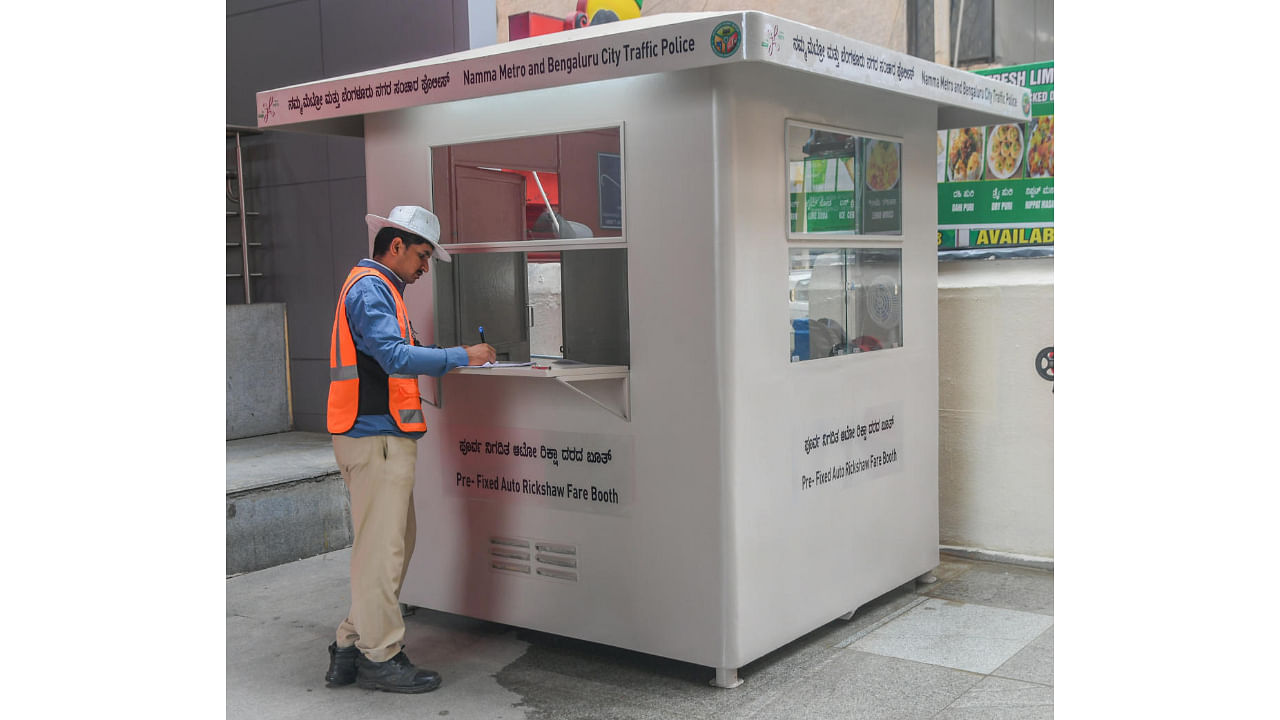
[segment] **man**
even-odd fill
[[[360,260],[342,285],[331,338],[331,373],[327,417],[337,462],[350,493],[354,537],[350,571],[351,603],[349,614],[338,629],[336,641],[329,646],[330,664],[325,680],[330,687],[355,683],[364,688],[407,693],[429,692],[441,684],[439,673],[415,667],[402,650],[404,627],[398,597],[414,547],[416,528],[412,492],[415,477],[416,441],[427,431],[416,379],[419,374],[439,376],[460,365],[480,365],[495,360],[495,350],[487,344],[446,348],[420,346],[411,327],[402,294],[405,287],[429,271],[430,257],[448,262],[452,259],[439,243],[441,225],[434,214],[418,206],[396,206],[386,218],[370,214],[365,221],[376,231],[372,259]]]

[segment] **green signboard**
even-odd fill
[[[1053,61],[976,71],[1028,89],[1032,116],[1029,120],[984,127],[950,129],[938,132],[938,250],[978,249],[1053,244],[1054,181],[1053,176],[1054,116]]]

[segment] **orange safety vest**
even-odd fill
[[[375,269],[357,266],[348,275],[338,299],[331,339],[330,366],[330,382],[327,411],[327,424],[329,433],[340,434],[352,429],[357,417],[359,405],[359,378],[354,341],[351,334],[345,306],[346,296],[356,281],[368,276],[375,276],[389,287],[395,302],[397,318],[401,336],[412,345],[407,307],[401,294],[389,280]],[[417,375],[388,374],[388,407],[397,426],[404,432],[425,432],[427,428],[419,394]]]

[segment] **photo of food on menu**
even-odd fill
[[[984,135],[983,128],[962,128],[950,130],[947,154],[947,180],[953,182],[968,181],[981,179],[983,168],[983,155]]]
[[[1054,115],[1048,115],[1034,118],[1028,125],[1029,129],[1029,137],[1027,159],[1027,176],[1034,178],[1053,177],[1054,139]]]
[[[1054,115],[1033,118],[1025,124],[1002,124],[993,126],[955,129],[938,132],[938,182],[961,182],[979,180],[1005,180],[1013,178],[1042,178],[1053,177],[1054,133]]]

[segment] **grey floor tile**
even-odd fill
[[[900,590],[878,598],[858,609],[853,618],[846,624],[847,633],[834,647],[844,649],[874,630],[928,599],[911,591]],[[839,626],[839,622],[833,625]]]
[[[997,669],[991,674],[1000,677],[1052,686],[1054,682],[1054,628],[1050,627],[1030,644]]]
[[[937,578],[937,582],[944,582],[954,578],[966,572],[973,567],[974,561],[956,556],[941,554],[938,566],[934,568],[932,575]],[[927,589],[930,585],[921,585],[921,589]]]
[[[227,675],[227,718],[290,717],[295,710],[335,697],[327,694],[323,678],[328,660],[324,647],[316,639],[284,635],[277,631],[260,629],[254,655],[233,657],[228,648]]]
[[[1053,688],[1042,685],[988,676],[936,716],[936,720],[1038,720],[1053,718]]]
[[[1034,640],[1052,624],[1053,618],[1034,613],[955,602],[933,598],[926,601],[874,631],[852,645],[857,650],[986,674],[1001,666]]]
[[[1053,571],[983,562],[975,562],[968,570],[933,585],[922,587],[920,593],[933,597],[1049,615],[1053,615]]]
[[[877,718],[922,719],[931,718],[958,699],[982,679],[978,676],[967,672],[851,650],[837,652],[821,669],[779,691],[769,704],[749,714],[722,716],[763,720],[828,720],[832,718]]]
[[[542,633],[521,630],[515,635],[529,644],[526,653],[497,672],[496,679],[503,688],[522,697],[524,709],[535,719],[583,718],[604,717],[638,719],[673,717],[695,719],[733,716],[721,712],[751,697],[751,693],[739,696],[736,691],[717,691],[707,685],[713,671],[704,667],[621,649]]]

